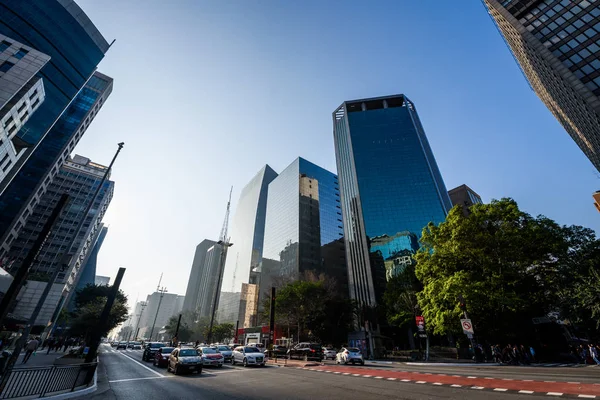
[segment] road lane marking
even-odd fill
[[[375,379],[383,379],[383,377],[381,376],[376,376]]]
[[[508,390],[509,389],[503,388],[495,388],[492,390],[497,391],[504,392]]]
[[[568,382],[566,383],[573,384],[580,384],[580,382]]]
[[[337,371],[332,372],[335,374],[341,374],[341,372]]]
[[[427,382],[425,381],[417,381],[414,383],[419,384],[424,384]]]
[[[523,390],[519,390],[518,394],[519,393],[524,394],[533,394],[534,392],[535,391]]]
[[[477,377],[473,376],[467,376],[468,379],[477,379]]]
[[[397,378],[387,378],[387,380],[393,381],[397,380]]]
[[[344,372],[346,373],[342,373],[342,375],[350,375],[350,373]]]
[[[564,393],[554,392],[547,392],[547,395],[552,396],[562,396],[563,394]]]
[[[129,356],[123,353],[119,353],[123,356],[129,359],[135,363],[139,365],[149,371],[161,377],[167,376],[156,371],[141,363]]]
[[[471,389],[480,390],[484,389],[484,387],[478,386],[474,386],[472,387],[471,388]]]
[[[514,379],[508,378],[503,378],[502,380],[508,381],[512,381]]]
[[[596,395],[589,395],[581,394],[577,396],[580,398],[591,398],[595,399],[596,397]]]
[[[353,374],[351,375],[356,377],[360,376],[360,374]]]
[[[433,385],[439,385],[437,386],[442,385],[444,384],[438,382],[434,382]]]
[[[143,380],[160,379],[171,378],[168,376],[159,376],[161,377],[156,376],[158,377],[151,377],[135,378],[123,379],[117,380],[113,380],[107,381],[110,383],[126,382],[133,381]]]
[[[372,375],[362,375],[362,377],[368,378],[372,377]]]
[[[457,384],[453,384],[449,386],[457,388],[459,387],[462,387],[462,385]]]

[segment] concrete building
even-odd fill
[[[437,224],[444,221],[451,204],[449,196],[418,115],[414,104],[404,94],[345,102],[333,112],[333,128],[336,157],[340,186],[346,256],[348,268],[350,297],[361,305],[374,306],[381,302],[387,279],[394,271],[402,268],[408,255],[414,253],[423,228],[430,222]]]
[[[50,59],[49,56],[4,35],[0,34],[0,182],[9,175],[10,171],[24,154],[28,144],[17,136],[21,128],[38,109],[45,99],[43,80],[38,74]]]
[[[205,260],[204,266],[201,271],[198,284],[198,300],[195,308],[198,313],[198,317],[210,318],[215,304],[215,298],[221,287],[221,282],[218,278],[223,276],[221,270],[224,266],[225,260],[222,260],[226,255],[221,244],[216,243],[207,250]]]
[[[166,325],[170,317],[177,315],[182,311],[185,296],[169,293],[155,292],[147,296],[146,303],[147,305],[142,314],[140,321],[140,328],[138,337],[147,340],[152,340],[156,339],[161,328]]]
[[[115,183],[109,180],[104,182],[88,215],[83,214],[108,167],[95,163],[84,157],[77,155],[66,161],[59,170],[20,231],[19,237],[12,242],[8,256],[12,261],[10,272],[15,273],[33,245],[59,198],[65,193],[69,194],[70,200],[40,251],[30,271],[28,283],[18,294],[15,314],[27,317],[31,314],[47,281],[57,268],[64,269],[59,274],[50,295],[38,317],[36,324],[45,325],[50,321],[56,309],[60,308],[77,282],[81,268],[89,255],[102,228],[102,219],[112,199]],[[84,223],[72,247],[68,247],[78,225],[83,218]]]
[[[90,251],[80,271],[76,285],[76,289],[80,289],[89,284],[97,284],[98,278],[96,274],[98,254],[108,231],[108,227],[102,225],[94,239],[94,243],[92,251]],[[110,278],[106,277],[109,281]]]
[[[97,275],[95,277],[95,284],[101,286],[109,286],[110,284],[110,280],[111,278],[107,276],[103,276]]]
[[[459,205],[462,207],[463,213],[467,217],[470,213],[470,207],[476,204],[481,204],[483,203],[481,198],[478,194],[465,184],[464,184],[452,189],[448,192],[453,206]]]
[[[189,277],[183,307],[183,311],[196,311],[197,309],[200,286],[200,281],[205,264],[206,254],[209,248],[210,248],[216,244],[216,242],[211,240],[206,239],[197,245],[195,252]]]
[[[586,0],[579,1],[563,0],[483,0],[488,10],[534,91],[549,109],[596,168],[600,172],[600,89],[600,3]]]
[[[235,325],[240,317],[240,309],[244,315],[247,306],[253,310],[255,305],[248,305],[247,300],[244,296],[248,293],[257,293],[256,288],[248,290],[248,285],[256,285],[256,273],[262,258],[267,200],[268,185],[278,175],[270,166],[265,165],[250,181],[241,191],[232,223],[231,241],[234,245],[228,249],[228,253],[223,274],[220,297],[218,304],[218,321],[222,323],[228,322]]]

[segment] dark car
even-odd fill
[[[151,361],[153,360],[155,355],[160,348],[165,346],[163,345],[165,344],[158,342],[149,342],[151,343],[146,343],[146,345],[144,351],[142,355],[142,360],[145,361]]]
[[[311,360],[322,361],[323,357],[322,345],[315,343],[303,342],[298,344],[292,348],[288,350],[288,356],[290,359],[295,358],[300,359],[306,361]]]
[[[273,345],[273,347],[271,353],[274,356],[284,356],[286,355],[288,350],[287,347],[280,345]]]
[[[158,367],[166,367],[169,361],[170,354],[176,349],[173,347],[162,347],[158,349],[158,350],[155,354],[153,360],[153,365],[157,366]]]
[[[118,343],[116,347],[117,350],[122,349],[127,349],[127,343],[128,342],[122,341]]]
[[[193,348],[179,348],[181,349],[176,349],[170,354],[167,368],[168,372],[172,372],[176,375],[183,373],[187,373],[196,372],[201,373],[203,361],[197,350]]]

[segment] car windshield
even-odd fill
[[[221,351],[231,351],[231,349],[229,347],[225,346],[218,346],[218,350]]]
[[[244,351],[247,353],[258,353],[261,351],[256,347],[245,347]]]
[[[179,356],[197,356],[198,354],[198,352],[196,350],[192,349],[183,349],[179,351]]]
[[[321,346],[317,344],[311,344],[309,347],[312,349],[318,350],[321,349]]]
[[[349,352],[356,353],[360,353],[360,350],[357,348],[349,348],[347,349]]]
[[[161,353],[165,354],[167,353],[171,353],[174,349],[173,347],[163,347],[160,349]]]
[[[214,354],[218,352],[215,349],[211,348],[202,348],[202,352],[205,354]]]
[[[161,343],[151,343],[149,347],[152,348],[160,348],[165,346]]]

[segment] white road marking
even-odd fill
[[[467,376],[468,379],[475,379],[478,377],[472,376]]]
[[[381,376],[376,376],[375,379],[383,379],[383,377]]]
[[[577,396],[580,398],[596,398],[596,395],[589,395],[581,394]]]
[[[513,379],[509,378],[504,378],[501,380],[508,381],[513,381]]]
[[[368,378],[372,377],[372,375],[362,375],[362,377]]]
[[[492,390],[497,391],[504,392],[508,390],[509,389],[503,388],[495,388]]]
[[[341,374],[341,372],[337,371],[332,372],[335,374]]]
[[[449,386],[454,387],[456,388],[457,387],[462,387],[462,385],[457,384],[453,384]]]
[[[166,376],[156,371],[141,363],[129,356],[123,353],[119,353],[123,356],[129,359],[135,363],[139,365],[149,371],[161,377],[162,377]]]
[[[562,396],[563,394],[564,393],[554,392],[548,392],[547,395],[552,396]]]
[[[472,387],[471,388],[471,389],[480,390],[484,389],[484,387],[478,386],[474,386]]]
[[[434,382],[433,385],[439,385],[437,386],[442,385],[444,384],[438,382]]]
[[[387,380],[394,381],[398,378],[387,378]]]
[[[554,383],[557,381],[543,381],[546,383]]]
[[[359,374],[352,374],[352,376],[362,376]]]
[[[402,382],[411,382],[411,380],[407,379],[401,379]]]
[[[491,380],[495,378],[487,377],[483,378],[489,380]]]
[[[580,382],[568,382],[566,383],[573,384],[580,384]]]
[[[107,381],[110,383],[127,382],[132,381],[145,380],[156,379],[171,378],[168,376],[158,376],[154,377],[150,377],[134,378],[115,380]]]
[[[350,375],[350,373],[344,372],[346,373],[342,373],[342,375]]]
[[[419,384],[424,384],[427,382],[425,381],[417,381],[414,383]]]
[[[526,394],[531,394],[535,393],[533,391],[525,390],[521,390],[517,393]]]
[[[533,382],[533,380],[521,380],[524,382]]]

